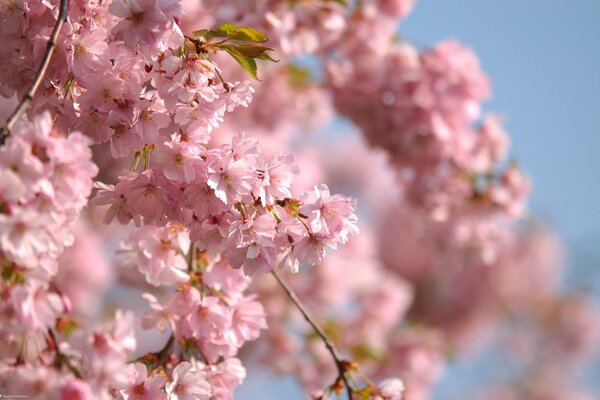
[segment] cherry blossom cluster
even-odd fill
[[[396,37],[398,24],[412,9],[413,0],[289,1],[94,0],[69,2],[68,18],[55,40],[51,61],[24,119],[12,128],[0,154],[0,394],[56,399],[229,400],[257,361],[297,377],[313,398],[426,400],[441,377],[449,357],[459,357],[489,342],[499,342],[515,374],[479,397],[488,399],[585,397],[572,376],[563,371],[583,366],[599,341],[600,320],[585,296],[560,288],[559,247],[554,236],[523,220],[530,183],[516,162],[506,162],[509,140],[498,117],[484,115],[480,109],[492,90],[474,52],[451,39],[424,50]],[[26,91],[37,72],[57,17],[60,1],[0,0],[0,96],[27,101]],[[328,135],[301,149],[307,133],[327,126],[334,111],[354,124],[360,137]],[[279,273],[305,304],[304,311],[283,288]],[[266,52],[273,50],[280,61],[256,70],[256,60],[277,61]],[[146,313],[122,311],[143,298]],[[100,298],[114,275],[118,280],[105,299]],[[88,204],[93,178],[98,174],[97,192]],[[359,210],[353,197],[331,194],[340,190],[362,199]],[[249,85],[247,72],[262,80]],[[326,248],[338,250],[324,259]],[[305,312],[322,327],[322,335]],[[358,237],[357,213],[363,222]]]
[[[201,144],[176,137],[152,155],[156,162],[149,168],[140,173],[132,172],[121,177],[117,185],[102,185],[93,203],[110,205],[104,221],[109,224],[115,217],[124,225],[133,220],[139,225],[177,223],[189,228],[189,237],[198,250],[222,253],[234,268],[244,267],[245,273],[267,272],[278,266],[288,265],[295,271],[300,263],[316,264],[324,257],[326,247],[334,248],[346,242],[349,235],[357,232],[354,200],[340,195],[331,195],[326,185],[319,185],[296,200],[291,197],[290,187],[297,169],[290,154],[281,154],[267,162],[260,157],[257,141],[240,136],[234,138],[232,144],[206,149]],[[172,263],[172,259],[153,258],[148,251],[150,262],[156,266],[149,268],[149,281],[155,284],[170,284],[176,281],[176,273],[182,263]],[[164,267],[173,272],[167,273],[161,278]],[[154,245],[160,248],[161,242],[157,237]]]
[[[249,104],[253,90],[246,82],[232,84],[224,81],[201,41],[185,37],[178,26],[180,7],[177,1],[116,1],[73,5],[69,12],[68,29],[61,32],[39,96],[34,97],[29,116],[50,109],[56,129],[69,134],[67,139],[51,136],[52,117],[47,113],[13,129],[7,146],[2,183],[2,240],[4,293],[14,301],[5,306],[7,343],[17,343],[5,349],[17,361],[3,363],[3,388],[29,395],[68,398],[153,398],[188,399],[231,398],[233,388],[243,380],[245,371],[235,354],[246,341],[255,339],[265,326],[263,307],[243,292],[249,281],[238,268],[250,274],[288,265],[296,271],[299,263],[317,263],[324,255],[325,247],[337,247],[357,232],[353,199],[331,194],[325,185],[319,185],[296,200],[289,191],[297,169],[290,154],[281,154],[267,161],[260,156],[257,141],[238,135],[229,146],[208,147],[211,130],[222,122],[224,113]],[[145,328],[172,329],[171,345],[128,366],[128,358],[135,347],[131,316],[118,312],[114,326],[90,332],[66,315],[71,308],[67,297],[47,281],[57,272],[54,260],[73,239],[69,231],[91,190],[91,178],[99,171],[89,162],[91,141],[73,130],[80,129],[97,142],[109,141],[112,157],[133,158],[129,172],[120,176],[117,185],[102,185],[94,203],[108,205],[105,223],[115,218],[123,225],[132,220],[139,226],[122,248],[151,286],[179,284],[177,290],[164,306],[148,292],[145,296],[154,310],[142,320]],[[53,24],[57,9],[51,3],[37,4],[25,2],[3,9],[3,33],[7,36],[1,50],[9,59],[2,82],[2,95],[21,97],[33,73]],[[189,257],[216,253],[216,262],[205,264],[183,260],[181,243],[190,244]],[[42,284],[36,288],[22,268],[43,271]],[[171,353],[174,341],[184,354],[175,360]],[[40,372],[27,375],[33,364]]]
[[[431,49],[420,52],[408,43],[392,46],[385,52],[360,53],[354,58],[331,62],[329,66],[329,80],[337,110],[352,119],[360,128],[371,145],[386,149],[398,171],[399,181],[403,188],[406,201],[415,206],[429,209],[437,220],[445,220],[456,208],[460,213],[466,203],[483,202],[503,211],[512,217],[520,216],[530,184],[514,164],[498,171],[498,166],[505,156],[509,141],[497,118],[487,116],[477,128],[472,126],[480,117],[480,104],[489,94],[488,79],[479,68],[479,64],[472,52],[453,41],[445,41]]]
[[[63,30],[57,40],[56,51],[46,74],[48,78],[44,82],[29,111],[32,116],[44,109],[52,111],[57,116],[57,124],[66,131],[78,129],[98,142],[110,140],[113,157],[129,157],[147,147],[163,145],[175,131],[191,137],[204,137],[223,120],[223,115],[240,105],[247,106],[253,91],[248,82],[228,83],[218,77],[218,69],[206,54],[198,53],[184,36],[177,23],[181,16],[181,6],[177,0],[161,1],[155,0],[130,2],[122,0],[110,2],[73,3],[69,13],[69,30]],[[4,39],[0,53],[8,62],[3,64],[0,84],[3,96],[22,95],[38,65],[56,14],[56,8],[51,3],[23,2],[22,6],[7,7],[1,18],[11,23],[3,24],[2,32]]]
[[[58,340],[56,332],[49,334],[46,340],[36,344],[43,344],[47,346],[35,347],[36,343],[30,341],[25,348],[36,358],[28,362],[18,356],[16,363],[5,357],[0,365],[0,387],[7,396],[15,394],[34,398],[77,399],[112,399],[111,392],[117,387],[126,385],[129,375],[127,360],[127,353],[135,347],[136,342],[133,332],[133,314],[116,312],[114,322],[88,332],[79,329],[69,334],[70,328],[68,323],[62,323],[62,333],[69,337],[65,340]]]
[[[146,393],[136,386],[143,385],[149,396],[152,390],[160,394],[159,398],[177,398],[176,395],[187,396],[191,399],[232,399],[233,389],[245,379],[246,371],[241,362],[236,356],[239,349],[248,341],[255,340],[266,327],[264,310],[254,297],[244,293],[251,281],[241,270],[233,269],[220,254],[197,250],[190,246],[189,236],[182,226],[159,227],[148,225],[138,230],[124,243],[120,251],[124,268],[134,268],[145,281],[136,284],[148,292],[142,295],[148,302],[151,310],[141,318],[141,325],[145,330],[170,331],[170,338],[161,351],[149,353],[139,358],[136,368],[140,369],[128,390],[132,393]],[[161,300],[151,293],[152,287],[158,284],[152,276],[162,270],[160,282],[178,282],[175,290],[165,297],[164,291]],[[170,384],[166,382],[161,371],[170,370],[173,378]],[[173,351],[175,347],[179,348],[178,352]]]
[[[85,204],[92,189],[92,180],[98,170],[91,160],[90,140],[79,133],[73,133],[67,137],[53,126],[50,114],[45,113],[28,122],[19,122],[13,130],[13,135],[0,150],[0,260],[3,278],[0,284],[3,300],[2,311],[2,351],[14,357],[28,358],[44,347],[44,336],[48,328],[52,327],[56,317],[72,308],[69,300],[51,286],[50,281],[58,272],[57,258],[65,247],[73,243],[72,227]]]

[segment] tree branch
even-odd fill
[[[32,100],[47,70],[55,48],[55,42],[62,26],[67,19],[68,15],[68,0],[61,0],[58,18],[55,25],[48,42],[46,48],[40,67],[38,69],[30,87],[13,112],[9,117],[4,125],[0,130],[0,146],[4,144],[9,134],[11,129],[26,109]]]
[[[338,371],[338,377],[336,383],[341,379],[346,389],[349,400],[353,398],[351,385],[346,376],[346,372],[351,363],[342,359],[341,358],[334,344],[329,339],[323,330],[308,314],[305,308],[301,303],[294,291],[282,280],[275,270],[272,270],[271,273],[282,288],[287,296],[301,313],[304,318],[310,325],[324,343],[328,351],[334,360]]]

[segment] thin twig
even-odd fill
[[[349,400],[352,400],[352,388],[346,376],[346,371],[350,363],[344,360],[342,360],[336,348],[319,325],[309,316],[305,308],[301,303],[294,291],[284,282],[274,269],[271,273],[282,288],[287,296],[301,313],[306,321],[308,322],[316,333],[324,343],[327,349],[334,360],[338,371],[338,380],[342,379],[345,385],[348,397]]]
[[[175,340],[174,334],[172,333],[162,349],[157,353],[158,361],[159,365],[164,365],[168,359],[172,352],[172,350]],[[196,260],[195,254],[196,250],[194,244],[190,243],[187,262],[188,264],[188,271],[192,273]]]
[[[196,250],[193,242],[191,242],[190,245],[188,253],[187,268],[188,272],[193,272],[195,271],[197,262],[196,261]]]
[[[66,355],[61,352],[58,341],[56,335],[52,329],[48,329],[48,333],[54,347],[55,353],[55,359],[54,363],[56,367],[60,367],[63,365],[67,367],[77,378],[81,379],[82,375],[80,371],[72,364],[70,358]]]
[[[29,89],[19,103],[16,108],[7,120],[4,126],[0,130],[0,146],[3,145],[9,134],[10,130],[26,109],[31,101],[43,79],[48,67],[55,48],[55,43],[61,28],[68,16],[68,0],[61,0],[58,18],[55,25],[48,42],[46,48],[41,64],[37,71],[35,76]]]
[[[163,348],[157,353],[157,362],[159,366],[165,365],[169,358],[171,354],[175,339],[173,334],[171,334],[168,340],[165,344]]]

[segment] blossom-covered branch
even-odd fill
[[[55,48],[57,38],[63,25],[67,21],[68,15],[68,8],[69,0],[60,0],[59,11],[57,19],[49,39],[47,43],[45,52],[40,65],[29,88],[25,94],[21,99],[15,110],[11,113],[4,125],[0,129],[0,146],[3,145],[13,126],[25,111],[33,98],[46,73]]]

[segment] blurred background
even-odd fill
[[[447,38],[455,38],[474,50],[492,83],[494,94],[483,110],[504,114],[506,127],[511,139],[511,154],[532,178],[533,190],[529,204],[532,213],[556,231],[566,248],[566,275],[564,285],[578,290],[593,292],[596,305],[600,304],[600,190],[598,174],[600,165],[600,2],[596,0],[418,0],[413,11],[401,25],[399,35],[423,49]],[[502,370],[502,360],[491,351],[451,361],[433,395],[434,399],[458,398],[468,392],[468,388],[496,381]],[[301,399],[305,397],[292,378],[276,378],[265,372],[250,369],[248,379],[236,392],[237,398],[260,399]],[[596,361],[582,379],[597,389],[595,394],[600,397],[600,362]]]

